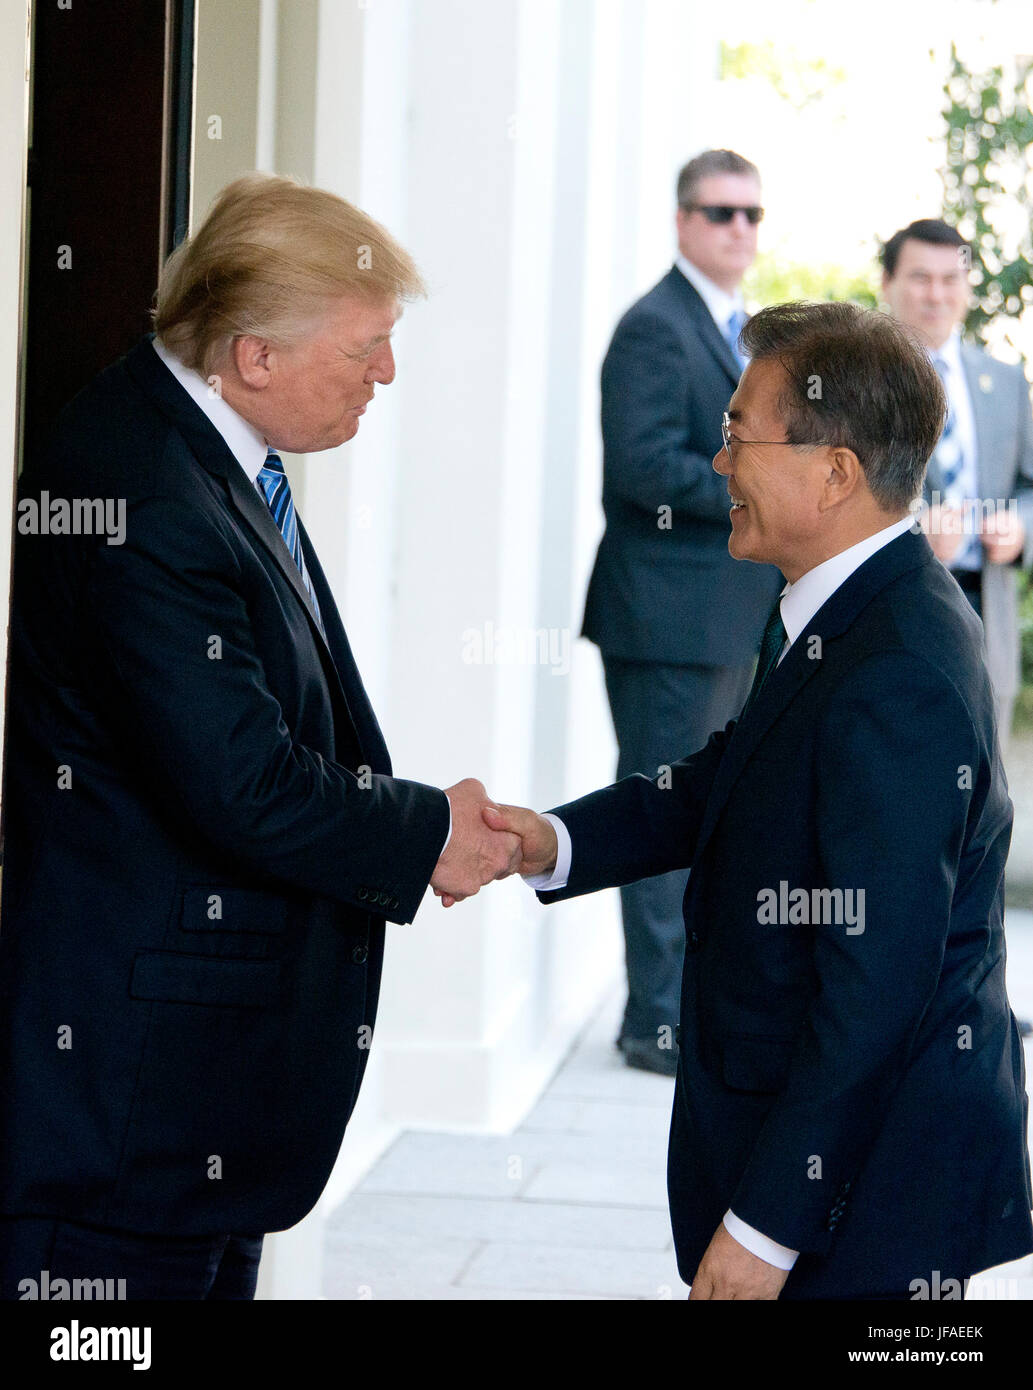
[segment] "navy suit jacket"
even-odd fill
[[[1002,886],[1012,821],[977,617],[922,536],[907,532],[870,557],[827,601],[789,650],[747,712],[654,782],[638,774],[556,810],[571,833],[573,856],[568,884],[548,902],[691,866],[684,907],[687,942],[680,1021],[681,1046],[669,1151],[669,1194],[680,1273],[690,1280],[726,1209],[800,1255],[782,1296],[839,1297],[907,1290],[916,1278],[961,1277],[1033,1251],[1024,1066],[1019,1034],[1006,997]]]
[[[784,582],[774,567],[738,564],[727,552],[730,529],[727,479],[713,471],[713,457],[722,446],[721,417],[741,375],[738,363],[699,294],[676,266],[619,321],[602,367],[603,507],[607,521],[588,589],[582,634],[596,643],[604,654],[628,660],[676,664],[746,665],[755,657],[768,613]]]
[[[22,500],[100,498],[127,504],[124,545],[97,535],[19,534],[16,543],[5,803],[6,839],[0,944],[0,1117],[0,1209],[168,1234],[255,1233],[290,1227],[314,1206],[331,1170],[363,1076],[377,1004],[386,920],[412,921],[450,824],[443,792],[395,777],[323,572],[302,528],[306,559],[326,628],[323,640],[300,575],[264,502],[215,429],[144,340],[85,389],[63,413],[49,455],[22,476]]]

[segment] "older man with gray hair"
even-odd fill
[[[253,1297],[263,1233],[293,1226],[315,1205],[331,1171],[362,1080],[376,1016],[386,921],[410,923],[428,886],[464,898],[514,866],[517,840],[484,825],[485,789],[472,779],[446,790],[396,778],[325,576],[295,507],[280,453],[328,450],[353,437],[376,388],[394,380],[391,334],[403,302],[424,290],[412,259],[381,226],[339,197],[286,179],[252,174],[224,188],[198,232],[172,255],[161,276],[153,334],[95,379],[65,410],[47,457],[30,461],[21,485],[24,499],[92,496],[125,502],[125,535],[20,533],[15,559],[3,911],[0,951],[3,1145],[0,1149],[0,1277],[6,1299],[39,1278],[125,1278],[128,1298],[243,1299]]]
[[[728,406],[713,467],[727,489],[733,559],[777,566],[786,581],[768,616],[751,690],[741,712],[657,778],[634,774],[542,816],[521,808],[485,809],[487,822],[523,836],[522,872],[547,903],[691,867],[683,908],[686,949],[681,995],[680,1044],[668,1158],[668,1188],[679,1269],[695,1300],[960,1298],[971,1275],[1033,1251],[1024,1057],[1006,990],[1002,876],[1013,824],[978,618],[915,524],[910,509],[947,414],[943,387],[923,348],[892,318],[848,304],[782,304],[761,310],[742,332],[751,360]]]

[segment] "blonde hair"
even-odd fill
[[[221,189],[201,226],[170,255],[161,272],[153,317],[155,332],[167,348],[206,377],[219,365],[236,335],[256,335],[287,346],[299,341],[333,302],[345,296],[410,300],[427,292],[413,260],[386,229],[344,199],[289,177],[252,173],[238,179]]]

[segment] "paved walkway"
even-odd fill
[[[552,1299],[683,1299],[687,1291],[677,1274],[668,1220],[665,1184],[666,1145],[673,1081],[626,1068],[613,1047],[623,1000],[616,989],[583,1033],[527,1120],[511,1136],[489,1137],[423,1132],[404,1132],[331,1218],[325,1248],[326,1298],[489,1300]],[[1009,988],[1015,1013],[1033,1019],[1033,912],[1012,911],[1008,918]],[[1033,1299],[1033,1258],[992,1272],[972,1295]],[[1026,1044],[1027,1075],[1033,1077],[1033,1045]]]

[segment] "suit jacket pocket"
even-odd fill
[[[721,1074],[725,1085],[734,1090],[753,1093],[770,1094],[781,1092],[786,1087],[795,1041],[745,1035],[726,1035],[719,1044],[721,1055]]]
[[[281,966],[279,962],[207,957],[166,951],[141,951],[136,955],[130,983],[130,996],[137,999],[190,1004],[257,1008],[268,1007],[276,1003],[280,992]]]
[[[285,898],[266,892],[215,884],[185,888],[183,896],[180,925],[184,931],[248,932],[264,935],[282,933],[287,930],[290,905]]]

